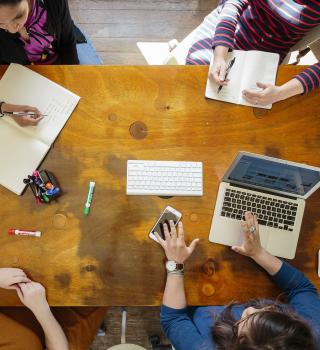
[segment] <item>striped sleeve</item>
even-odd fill
[[[248,5],[248,0],[227,0],[224,5],[219,16],[219,22],[218,22],[213,40],[213,47],[218,46],[223,46],[231,48],[234,48],[234,40],[235,32],[239,17],[240,17],[243,11]]]
[[[307,93],[312,90],[320,87],[320,62],[317,63],[309,67],[296,76],[293,77],[297,79],[298,79],[302,85],[304,90],[304,93]]]

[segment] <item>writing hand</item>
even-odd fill
[[[223,86],[228,84],[229,80],[227,79],[225,80],[227,68],[227,64],[225,59],[221,57],[215,57],[212,64],[209,69],[209,79],[215,80],[213,81],[220,86]]]
[[[23,127],[26,126],[34,126],[38,124],[43,118],[43,117],[40,111],[36,108],[31,106],[23,105],[15,105],[4,103],[2,106],[2,111],[5,112],[31,112],[36,114],[36,116],[27,116],[29,115],[21,116],[16,116],[12,115],[11,117],[14,119],[17,124]]]

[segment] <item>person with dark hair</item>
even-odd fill
[[[0,0],[0,64],[4,64],[17,63],[25,65],[30,64],[79,64],[73,23],[70,14],[67,0]],[[19,106],[1,102],[0,117],[6,112],[31,112],[37,114],[34,116],[27,115],[23,116],[11,116],[20,126],[36,126],[43,117],[37,108],[28,106]]]
[[[18,63],[23,65],[30,64],[79,64],[76,46],[76,41],[74,33],[73,24],[70,14],[67,0],[0,0],[0,64]]]
[[[225,85],[229,83],[225,79],[227,64],[227,55],[229,50],[256,50],[279,53],[281,62],[285,57],[291,48],[296,44],[310,31],[320,25],[320,2],[312,0],[289,1],[279,0],[268,1],[258,0],[220,0],[217,8],[210,13],[199,27],[195,34],[187,56],[186,64],[192,64],[209,65],[212,57],[214,56],[209,71],[209,76],[219,85]],[[242,91],[243,98],[252,104],[267,105],[300,94],[306,93],[320,86],[320,64],[319,61],[283,84],[278,86],[257,82],[258,89],[246,89]]]
[[[269,300],[253,300],[245,304],[233,303],[226,306],[218,306],[187,308],[184,287],[184,263],[190,256],[194,250],[199,240],[195,238],[189,246],[185,244],[183,225],[179,223],[177,232],[174,223],[170,222],[170,233],[168,226],[164,225],[165,240],[156,234],[158,241],[164,250],[168,260],[166,264],[167,272],[167,280],[161,310],[161,324],[165,334],[172,343],[176,350],[305,350],[313,350],[320,349],[320,299],[316,289],[304,274],[287,263],[273,256],[261,247],[258,222],[256,217],[247,211],[244,222],[242,220],[243,241],[241,245],[231,247],[235,252],[249,257],[266,270],[274,281],[283,291],[288,299],[288,305]]]

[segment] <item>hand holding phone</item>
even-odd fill
[[[178,225],[178,230],[172,220],[169,226],[164,223],[164,228],[166,240],[162,239],[159,234],[155,233],[159,243],[162,247],[168,260],[168,263],[172,262],[172,261],[179,264],[183,264],[192,254],[195,248],[199,241],[199,238],[194,239],[189,246],[186,245],[185,240],[185,236],[182,221],[180,221]],[[170,272],[170,263],[167,267]],[[169,228],[171,233],[169,233]]]
[[[169,206],[167,206],[164,210],[155,224],[151,230],[149,234],[149,237],[155,241],[159,243],[155,235],[154,236],[154,232],[156,232],[165,240],[163,225],[165,222],[170,229],[170,226],[169,221],[172,219],[176,227],[182,216],[182,214],[177,210]]]

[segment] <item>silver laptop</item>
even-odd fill
[[[247,210],[256,214],[258,218],[262,246],[273,255],[290,259],[295,257],[296,249],[305,206],[305,200],[320,187],[320,168],[310,166],[246,152],[240,152],[224,176],[220,185],[210,232],[209,241],[231,246],[241,244],[242,238],[240,221]]]

